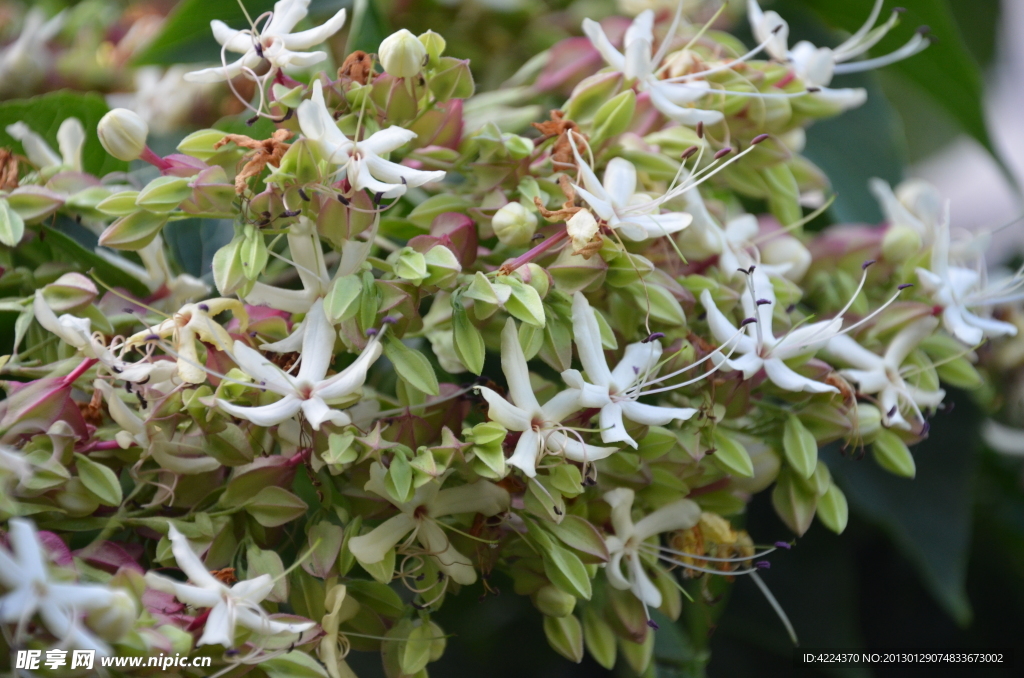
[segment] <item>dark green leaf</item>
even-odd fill
[[[87,135],[82,155],[83,169],[87,172],[100,176],[116,171],[127,171],[128,164],[108,155],[102,146],[96,133],[96,125],[109,109],[102,96],[94,93],[84,93],[62,90],[27,99],[10,100],[0,103],[0,147],[14,148],[21,152],[21,144],[7,134],[6,127],[19,121],[25,122],[33,131],[42,136],[53,149],[57,150],[57,132],[62,122],[69,117],[77,117],[81,122]]]
[[[63,232],[44,226],[43,229],[47,243],[56,251],[66,256],[67,260],[80,263],[85,271],[93,270],[98,279],[107,285],[124,288],[137,296],[144,297],[149,295],[148,288],[129,274],[113,265]]]

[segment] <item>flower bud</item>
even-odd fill
[[[576,598],[570,594],[565,592],[553,585],[548,584],[539,589],[532,597],[535,605],[543,614],[553,617],[564,617],[572,613],[576,604]]]
[[[117,641],[127,634],[133,628],[138,615],[138,607],[133,597],[125,591],[120,589],[114,589],[108,606],[91,611],[86,618],[87,625],[103,638],[112,641]]]
[[[551,285],[551,279],[547,271],[542,267],[532,262],[520,267],[516,271],[525,283],[533,287],[542,298],[546,297]]]
[[[446,47],[446,41],[442,36],[431,30],[429,30],[418,36],[418,40],[423,44],[429,57],[428,65],[432,67],[436,67],[442,54],[443,54]]]
[[[536,215],[518,202],[511,202],[499,209],[492,219],[491,224],[495,234],[502,243],[511,247],[519,247],[527,245],[531,240],[537,228],[538,222]]]
[[[792,236],[784,235],[770,239],[761,246],[762,263],[773,265],[780,265],[789,264],[789,268],[781,275],[794,282],[799,282],[803,278],[812,262],[812,255],[800,240]]]
[[[378,50],[378,55],[385,72],[395,77],[403,78],[415,76],[421,72],[427,55],[427,48],[408,29],[401,29],[388,37],[382,42]]]
[[[886,260],[896,263],[900,263],[905,261],[919,253],[923,244],[921,236],[914,228],[906,225],[894,225],[886,230],[882,243],[882,253]]]
[[[145,121],[135,112],[122,108],[118,108],[110,111],[101,119],[97,127],[98,136],[105,150],[112,156],[123,161],[130,161],[138,159],[146,148],[146,142],[148,134],[148,127]]]

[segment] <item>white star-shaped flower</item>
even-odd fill
[[[908,385],[903,378],[901,366],[907,356],[922,340],[931,335],[939,323],[935,317],[927,317],[910,324],[895,335],[884,354],[880,356],[864,348],[848,335],[835,336],[830,340],[826,349],[828,353],[853,367],[849,369],[841,369],[839,373],[856,384],[859,392],[867,394],[878,394],[884,425],[910,430],[912,425],[902,416],[901,409],[909,408],[920,422],[924,421],[920,408],[935,408],[941,405],[945,394],[944,390],[926,391]]]
[[[610,456],[618,448],[595,446],[583,443],[578,433],[561,425],[562,421],[581,407],[579,390],[571,388],[556,394],[541,407],[530,383],[529,371],[519,339],[515,323],[510,317],[502,333],[502,366],[509,388],[510,402],[488,387],[479,387],[480,392],[489,405],[488,416],[510,431],[522,432],[513,455],[508,460],[508,464],[520,468],[528,477],[535,477],[537,461],[545,454],[561,455],[576,461],[591,462]]]
[[[625,442],[636,449],[638,443],[627,433],[623,420],[624,416],[630,420],[645,425],[661,426],[676,420],[687,420],[696,413],[696,409],[649,405],[637,402],[646,381],[654,376],[663,350],[658,339],[628,345],[622,359],[614,370],[610,370],[604,355],[597,318],[585,296],[580,292],[575,293],[573,303],[572,327],[580,359],[586,373],[586,382],[578,370],[567,370],[561,374],[567,385],[580,390],[580,402],[583,407],[600,409],[599,419],[602,441],[606,443]]]
[[[662,603],[662,594],[651,580],[644,568],[645,557],[655,562],[659,557],[657,546],[649,545],[644,549],[646,541],[662,533],[693,528],[699,521],[702,513],[699,505],[688,499],[681,499],[664,506],[634,523],[632,516],[632,509],[635,496],[634,491],[628,488],[617,488],[604,494],[604,499],[611,507],[611,522],[615,533],[604,538],[610,557],[605,570],[608,581],[615,589],[630,590],[647,607],[660,607]]]
[[[315,622],[288,623],[272,620],[260,604],[273,590],[275,582],[268,573],[249,580],[240,581],[229,587],[214,577],[189,545],[188,539],[171,523],[168,534],[173,554],[179,568],[188,576],[190,583],[182,583],[152,572],[146,573],[145,579],[150,588],[174,595],[179,601],[198,608],[210,608],[203,633],[196,645],[221,645],[229,648],[234,646],[237,626],[243,626],[262,636],[302,633],[315,627]]]
[[[622,73],[627,80],[636,82],[637,90],[648,93],[655,108],[667,117],[683,124],[693,126],[699,123],[710,125],[721,121],[724,117],[721,111],[700,109],[687,106],[712,91],[706,80],[696,80],[684,83],[658,79],[657,70],[671,42],[668,38],[664,40],[657,53],[653,53],[653,26],[655,14],[653,10],[646,10],[637,16],[625,33],[623,52],[613,46],[600,24],[590,19],[583,20],[583,31],[608,65]],[[677,23],[669,31],[670,37]]]
[[[441,489],[442,481],[431,481],[419,487],[407,503],[399,503],[390,498],[386,485],[386,471],[380,463],[374,461],[370,468],[370,479],[363,488],[389,500],[400,512],[366,534],[351,538],[348,548],[360,563],[372,564],[380,562],[410,531],[442,571],[459,584],[468,585],[476,581],[477,575],[470,560],[454,548],[438,521],[442,517],[458,514],[480,514],[489,517],[508,509],[510,499],[507,491],[487,481],[482,480],[452,488]]]
[[[342,9],[321,26],[298,32],[293,32],[296,25],[306,17],[310,0],[278,0],[269,21],[260,29],[235,30],[218,20],[210,22],[214,37],[224,50],[243,54],[234,62],[185,74],[184,79],[193,82],[217,82],[232,79],[247,70],[252,71],[264,60],[268,61],[273,69],[300,68],[308,67],[324,61],[328,55],[322,51],[306,51],[314,46],[322,43],[341,29],[346,20],[346,10]]]
[[[107,655],[111,654],[110,646],[87,629],[80,618],[87,612],[112,609],[135,610],[135,603],[127,593],[96,584],[85,584],[66,582],[51,579],[47,566],[48,557],[32,522],[19,518],[10,518],[8,535],[11,551],[0,544],[0,583],[6,591],[0,598],[0,623],[17,624],[22,630],[26,623],[37,614],[45,626],[62,644]]]
[[[930,270],[921,267],[916,270],[923,289],[942,310],[942,318],[945,328],[964,344],[975,346],[987,337],[1015,336],[1018,330],[1014,324],[977,314],[973,309],[988,309],[995,305],[1019,301],[1024,295],[1020,289],[1024,284],[1024,276],[1021,271],[994,284],[988,284],[984,258],[979,258],[977,270],[954,265],[951,260],[948,207],[945,214],[937,224],[931,254]]]
[[[660,208],[666,198],[656,199],[645,193],[637,192],[637,174],[635,166],[624,158],[612,158],[605,169],[603,184],[589,165],[582,159],[575,145],[571,143],[584,185],[576,186],[576,190],[598,216],[610,227],[631,241],[642,241],[676,233],[690,225],[692,218],[690,214],[678,212],[660,214]],[[572,218],[579,218],[580,212]]]
[[[755,39],[767,43],[767,52],[777,60],[791,63],[794,71],[807,85],[820,88],[816,96],[827,98],[847,107],[859,106],[867,99],[864,89],[827,89],[834,75],[858,72],[879,68],[910,57],[926,48],[930,41],[919,31],[902,47],[886,56],[845,63],[862,55],[875,45],[898,23],[899,14],[896,10],[884,24],[874,27],[883,6],[883,0],[877,0],[865,24],[847,40],[835,48],[818,47],[808,41],[800,41],[790,50],[787,45],[788,25],[775,11],[763,12],[756,0],[748,0],[748,15]]]
[[[759,266],[749,273],[750,284],[746,294],[742,295],[742,304],[747,317],[757,319],[746,323],[746,334],[742,334],[718,309],[708,290],[702,292],[701,301],[707,313],[707,320],[712,334],[723,346],[722,351],[733,350],[741,356],[732,359],[716,353],[712,358],[716,365],[724,364],[731,369],[742,373],[747,380],[763,368],[772,383],[785,390],[799,392],[823,393],[838,392],[835,387],[812,380],[797,373],[783,362],[788,359],[816,352],[841,331],[843,322],[842,316],[797,327],[778,338],[774,337],[772,315],[776,300],[772,283]]]
[[[378,335],[373,337],[358,358],[342,371],[328,378],[326,374],[334,358],[335,330],[325,314],[322,299],[316,299],[306,316],[299,371],[294,377],[272,363],[259,352],[240,341],[235,341],[233,357],[240,368],[261,386],[284,397],[269,405],[251,407],[239,406],[221,399],[216,400],[217,406],[226,412],[264,427],[280,424],[301,412],[316,431],[327,420],[341,427],[352,422],[348,413],[332,408],[328,403],[344,399],[358,391],[365,382],[368,370],[383,351]]]
[[[304,136],[317,144],[328,161],[346,172],[349,182],[354,190],[368,190],[372,193],[391,198],[403,195],[408,187],[416,187],[443,179],[446,172],[417,170],[385,159],[382,156],[401,147],[416,137],[416,133],[398,126],[391,126],[375,133],[361,141],[352,141],[339,129],[325,103],[321,81],[317,80],[313,82],[313,91],[311,99],[301,102],[298,111],[299,124]]]

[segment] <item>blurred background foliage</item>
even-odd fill
[[[804,647],[876,650],[896,647],[986,649],[1014,647],[1024,626],[1024,495],[1020,462],[985,449],[978,434],[982,415],[967,393],[953,396],[954,409],[936,415],[929,440],[915,448],[918,476],[912,481],[888,475],[850,451],[828,450],[825,454],[853,509],[849,527],[840,538],[816,523],[791,551],[776,554],[764,578],[792,620]],[[999,0],[902,0],[907,10],[900,26],[874,50],[885,55],[924,24],[938,40],[924,53],[878,72],[837,78],[836,86],[864,86],[870,91],[869,104],[811,128],[806,152],[830,177],[839,195],[822,224],[844,222],[877,222],[882,217],[866,183],[874,175],[896,184],[910,163],[923,160],[965,134],[992,152],[982,104],[987,71],[996,63],[1001,7]],[[532,57],[578,31],[582,17],[601,18],[617,12],[614,0],[311,0],[314,21],[348,5],[349,25],[330,45],[336,61],[355,48],[373,52],[382,38],[401,26],[418,33],[431,28],[446,37],[449,54],[471,59],[479,92],[497,87]],[[699,580],[690,586],[695,601],[676,627],[665,620],[658,634],[652,677],[793,675],[793,648],[781,624],[751,581],[716,580],[706,587]],[[454,636],[442,661],[431,668],[434,676],[607,676],[592,660],[573,666],[547,648],[539,614],[523,597],[490,595],[478,600],[464,595],[446,605],[439,621]],[[236,0],[146,0],[130,4],[171,12],[159,36],[135,60],[136,65],[215,61],[220,53],[206,26],[215,17],[237,26],[246,22]],[[777,10],[791,23],[790,42],[805,38],[822,45],[836,44],[867,17],[873,0],[779,0],[761,4]],[[185,223],[168,235],[185,271],[200,273],[219,244],[206,225]],[[745,527],[762,544],[789,537],[763,494],[751,505]],[[874,676],[940,675],[932,667],[834,666],[800,669],[801,675]],[[361,678],[382,675],[377,655],[351,655],[350,662]],[[752,45],[739,0],[720,19]],[[975,665],[955,675],[1018,676],[1020,668]],[[112,3],[89,0],[80,3],[40,0],[52,10],[77,3],[79,16]],[[246,0],[253,17],[273,6],[272,0]],[[497,590],[511,589],[511,581],[492,581]],[[557,106],[557,94],[542,103]],[[616,674],[631,675],[622,664]]]

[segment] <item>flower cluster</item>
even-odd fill
[[[17,142],[0,169],[1,306],[18,316],[13,351],[0,360],[7,394],[0,411],[0,623],[11,646],[74,647],[133,654],[203,651],[226,671],[257,663],[269,675],[350,676],[347,651],[381,651],[388,676],[418,676],[445,651],[446,635],[433,617],[449,595],[498,595],[497,576],[540,610],[551,647],[575,662],[587,652],[609,669],[620,656],[639,674],[650,664],[657,622],[679,618],[687,596],[717,577],[758,576],[784,541],[761,547],[735,523],[754,494],[770,489],[775,511],[797,537],[817,519],[835,533],[847,526],[847,503],[818,450],[829,443],[858,458],[866,448],[886,471],[913,477],[911,445],[928,435],[928,418],[944,406],[944,386],[979,387],[978,348],[1017,335],[1024,274],[990,275],[975,243],[952,237],[945,202],[923,183],[872,184],[888,219],[882,226],[807,226],[827,212],[828,180],[801,153],[806,126],[864,102],[862,90],[830,89],[833,77],[914,56],[929,43],[921,32],[893,54],[858,61],[899,19],[878,24],[880,0],[863,27],[837,48],[789,44],[786,20],[749,2],[754,48],[685,20],[683,2],[672,12],[641,11],[629,25],[583,20],[572,69],[556,62],[557,47],[503,89],[477,94],[469,63],[449,54],[440,34],[398,31],[371,53],[337,53],[344,9],[317,26],[308,21],[309,0],[283,0],[241,30],[213,21],[222,62],[144,76],[93,129],[71,114],[59,125],[57,152],[30,116],[6,129]],[[245,106],[250,126],[194,131],[166,157],[149,148],[149,132],[177,129],[155,99],[195,86]],[[0,88],[16,87],[11,64],[57,33],[61,21],[31,14],[20,38],[0,55]],[[182,242],[211,254],[199,268],[183,268]],[[89,158],[86,143],[97,137],[111,157]],[[542,113],[541,105],[562,89],[570,94]]]

